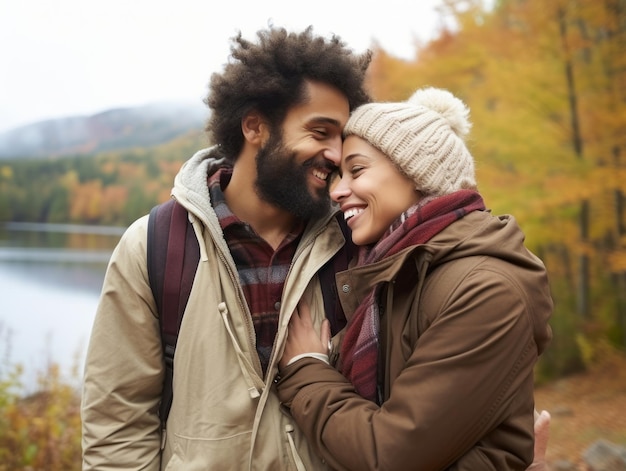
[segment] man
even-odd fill
[[[179,334],[174,363],[173,401],[165,432],[160,430],[158,411],[163,386],[164,366],[157,310],[148,279],[146,263],[147,215],[131,225],[114,251],[107,271],[86,360],[82,406],[84,470],[132,469],[237,470],[251,469],[294,470],[328,469],[309,447],[297,426],[279,404],[273,384],[286,335],[288,320],[302,296],[314,307],[323,303],[318,270],[344,248],[344,237],[333,214],[328,194],[329,176],[341,159],[341,132],[351,110],[369,100],[363,84],[371,53],[353,54],[338,37],[326,38],[313,35],[311,28],[299,34],[273,28],[259,32],[256,44],[236,36],[231,51],[231,61],[212,78],[207,103],[212,112],[207,129],[215,146],[198,152],[182,168],[175,180],[172,196],[187,209],[200,245],[201,258]]]
[[[328,193],[329,175],[340,161],[341,133],[351,109],[369,100],[363,85],[371,54],[355,55],[337,38],[314,37],[310,28],[299,34],[272,28],[259,32],[257,44],[236,36],[231,52],[232,58],[221,73],[212,76],[207,102],[212,112],[207,128],[216,146],[197,153],[179,172],[171,195],[187,209],[200,243],[201,258],[179,335],[174,363],[173,401],[165,433],[161,434],[157,412],[163,383],[163,363],[158,318],[146,271],[146,216],[132,224],[113,253],[106,276],[86,360],[83,397],[83,469],[282,469],[325,469],[325,465],[309,448],[293,420],[282,411],[272,385],[285,336],[288,318],[302,296],[322,304],[320,284],[316,271],[344,246],[344,237],[332,213]]]

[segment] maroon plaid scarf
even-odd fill
[[[473,211],[486,209],[483,200],[478,192],[470,190],[461,190],[452,194],[430,199],[424,199],[401,215],[377,243],[372,247],[360,247],[358,261],[359,266],[371,264],[411,246],[425,243],[450,224]],[[380,317],[377,300],[380,286],[375,286],[357,308],[347,326],[345,335],[341,345],[339,369],[353,383],[359,395],[376,402],[379,322]]]

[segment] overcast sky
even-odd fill
[[[231,37],[239,30],[250,40],[256,31],[270,23],[290,29],[301,29],[311,24],[319,34],[337,33],[356,51],[364,51],[376,41],[387,51],[402,58],[413,58],[415,40],[425,41],[432,37],[441,25],[435,7],[441,0],[320,0],[312,2],[293,0],[34,0],[1,0],[0,5],[0,131],[43,119],[74,115],[87,115],[118,106],[132,106],[161,101],[180,100],[201,102],[211,73],[221,68],[228,55]]]

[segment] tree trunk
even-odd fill
[[[578,113],[578,107],[572,58],[569,49],[567,38],[567,28],[566,13],[562,8],[558,8],[558,14],[559,28],[565,61],[565,75],[569,101],[572,144],[574,149],[575,154],[579,159],[583,159],[583,146]],[[586,319],[590,317],[589,302],[589,256],[587,252],[589,228],[589,201],[585,199],[580,202],[579,217],[579,233],[582,250],[579,256],[579,278],[578,301],[578,311],[581,316]]]

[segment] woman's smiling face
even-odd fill
[[[344,140],[340,172],[341,177],[331,184],[331,198],[339,203],[348,225],[351,229],[353,242],[358,245],[368,245],[378,241],[396,218],[420,200],[420,196],[413,181],[401,173],[387,156],[360,137],[350,135]]]

